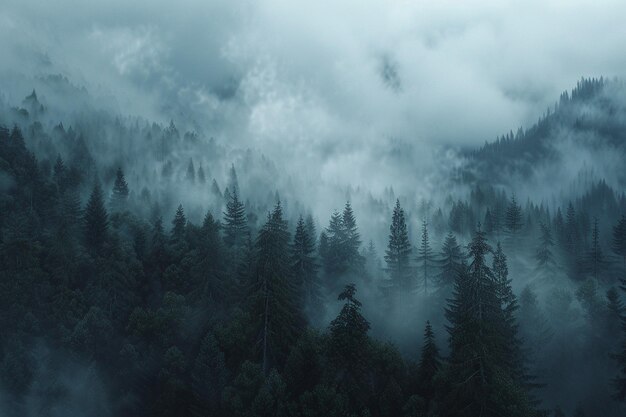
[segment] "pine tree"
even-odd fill
[[[441,365],[441,360],[438,347],[436,346],[434,334],[432,327],[429,321],[427,321],[424,333],[424,338],[419,365],[418,370],[420,388],[419,389],[420,394],[428,403],[434,398],[435,392],[435,375],[439,372]]]
[[[200,184],[205,184],[206,182],[206,176],[204,170],[202,166],[199,166],[198,170],[197,171],[197,177]]]
[[[194,183],[195,181],[195,169],[192,158],[190,158],[189,163],[187,168],[186,177],[185,177],[188,182]]]
[[[392,286],[397,290],[406,293],[413,289],[412,274],[410,263],[411,245],[408,237],[408,233],[403,209],[401,207],[398,199],[393,212],[387,249],[384,256],[387,266],[386,270],[389,275]]]
[[[551,230],[549,224],[541,222],[540,225],[541,230],[540,243],[536,253],[537,266],[539,269],[551,271],[555,266],[555,262],[552,250],[554,243]]]
[[[363,266],[364,262],[359,252],[361,241],[353,210],[349,201],[347,201],[342,216],[343,239],[342,246],[342,252],[347,263],[347,267],[351,268],[355,271],[360,271],[361,267]]]
[[[289,234],[286,221],[283,219],[282,208],[279,201],[259,232],[255,246],[257,257],[257,261],[253,291],[251,295],[252,306],[251,317],[258,318],[254,324],[258,330],[259,340],[257,340],[260,350],[263,373],[267,374],[271,366],[283,364],[289,348],[296,340],[304,321],[301,305],[302,301],[296,284],[292,278],[289,256]]]
[[[429,242],[429,237],[427,224],[426,220],[423,220],[422,227],[422,236],[416,259],[418,266],[421,271],[422,279],[422,286],[424,293],[428,293],[429,287],[429,281],[435,266],[435,258]]]
[[[86,206],[84,213],[84,222],[85,228],[84,233],[84,238],[85,246],[89,249],[96,252],[101,250],[107,236],[108,226],[108,214],[105,208],[102,191],[99,184],[96,183],[92,190],[91,194]]]
[[[436,282],[439,289],[445,289],[452,288],[457,277],[462,272],[464,255],[463,254],[461,248],[458,244],[455,236],[450,231],[445,239],[444,243],[441,250],[440,259],[440,267],[441,269]]]
[[[489,208],[486,211],[484,219],[484,226],[486,234],[489,236],[493,235],[495,231],[495,225],[493,216]]]
[[[176,213],[172,222],[173,227],[171,233],[171,237],[173,241],[181,242],[184,239],[186,230],[187,222],[182,205],[179,205],[177,209]]]
[[[244,204],[239,200],[237,191],[233,191],[230,195],[227,204],[223,222],[224,228],[224,241],[228,248],[235,248],[240,247],[244,244],[249,229],[246,216]]]
[[[362,304],[355,298],[356,288],[355,284],[348,284],[339,295],[338,299],[345,302],[339,314],[329,325],[329,340],[328,353],[332,366],[336,373],[334,380],[338,390],[348,396],[352,409],[358,410],[362,408],[368,395],[366,378],[370,353],[370,343],[368,333],[370,325],[360,312]]]
[[[309,213],[306,218],[305,223],[305,225],[307,233],[313,244],[314,245],[318,244],[317,243],[317,233],[316,228],[315,221],[313,218],[312,214]]]
[[[315,257],[315,245],[310,237],[306,225],[301,215],[296,228],[293,242],[291,246],[291,266],[294,276],[301,287],[301,291],[304,297],[304,302],[307,309],[314,310],[320,303],[320,286],[317,277],[317,270],[318,268]]]
[[[493,272],[486,262],[486,255],[492,251],[485,239],[485,234],[479,227],[468,247],[471,262],[466,271],[456,279],[454,293],[445,313],[449,321],[450,353],[446,377],[447,386],[442,403],[442,416],[528,416],[533,415],[524,382],[521,378],[513,353],[511,336],[516,333],[516,328],[512,328],[503,309],[501,292]]]
[[[522,218],[522,211],[521,207],[517,202],[514,195],[513,195],[506,210],[505,217],[505,227],[510,244],[512,245],[516,244],[521,230],[523,225]]]
[[[613,228],[612,244],[611,247],[614,253],[622,259],[625,271],[625,275],[621,280],[624,291],[626,291],[626,215],[622,215],[620,220]]]
[[[320,238],[320,254],[322,258],[325,273],[328,279],[335,279],[346,272],[348,268],[348,263],[347,256],[344,251],[344,244],[347,240],[343,223],[343,219],[340,213],[336,211],[331,215],[329,225]],[[331,290],[335,282],[329,282]]]
[[[231,167],[229,171],[229,178],[227,187],[231,193],[239,195],[240,193],[239,185],[238,180],[237,174],[235,169],[234,164],[231,164]]]
[[[598,222],[598,218],[594,218],[594,224],[592,234],[592,239],[591,246],[587,254],[585,261],[586,261],[587,269],[597,281],[599,274],[604,270],[604,257],[600,243]]]
[[[124,174],[121,168],[118,168],[116,174],[116,178],[112,192],[111,197],[111,209],[114,211],[119,211],[123,210],[126,206],[127,201],[129,194],[128,184],[125,179]]]

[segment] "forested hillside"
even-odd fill
[[[442,186],[436,195],[396,195],[391,184],[381,193],[363,187],[333,186],[333,212],[321,212],[311,189],[257,149],[237,147],[190,124],[163,124],[99,109],[92,103],[72,112],[53,107],[34,91],[20,103],[1,103],[0,124],[0,414],[8,416],[433,416],[623,416],[626,411],[626,229],[624,89],[619,81],[583,80],[534,126],[462,155],[462,167],[437,180]],[[613,160],[579,159],[575,177],[551,177],[550,168],[576,159],[564,153],[561,144],[613,154]],[[543,182],[542,191],[531,192],[536,181]]]

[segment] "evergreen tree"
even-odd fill
[[[588,252],[585,260],[588,272],[589,271],[592,275],[597,281],[600,273],[604,270],[604,257],[600,243],[598,221],[596,217],[594,221],[591,246]]]
[[[113,211],[118,211],[122,210],[126,207],[126,203],[129,195],[128,185],[125,179],[124,174],[121,168],[118,168],[116,174],[116,178],[112,192],[111,197],[111,207]]]
[[[185,175],[186,180],[192,183],[196,182],[195,181],[195,169],[192,158],[190,158],[189,163],[187,168],[186,177]]]
[[[96,183],[92,190],[84,212],[84,223],[85,227],[84,234],[84,238],[85,246],[89,249],[96,252],[100,250],[106,240],[109,222],[108,218],[108,214],[105,208],[102,191],[99,184]]]
[[[389,275],[392,285],[395,289],[404,293],[411,291],[414,287],[410,265],[410,261],[411,245],[408,237],[408,233],[403,209],[401,207],[398,199],[393,212],[387,249],[384,256],[387,266],[386,270]]]
[[[437,288],[444,289],[452,288],[457,277],[462,272],[464,255],[461,248],[458,244],[455,236],[450,231],[445,239],[441,250],[440,259],[440,272],[437,278]]]
[[[521,207],[517,202],[514,195],[513,195],[507,207],[505,215],[505,229],[507,233],[507,236],[511,245],[517,244],[516,243],[523,225],[522,218],[522,211]]]
[[[308,231],[302,216],[300,216],[296,229],[293,242],[291,246],[291,266],[294,276],[301,287],[305,305],[308,309],[315,310],[315,307],[319,306],[320,289],[317,277],[317,267],[315,256],[315,247],[313,242],[308,233]]]
[[[197,177],[200,184],[205,184],[206,182],[206,176],[204,170],[202,166],[199,166],[198,170],[197,171]]]
[[[493,216],[489,208],[486,211],[484,221],[484,226],[486,234],[489,236],[493,235],[495,231],[495,224]]]
[[[259,232],[255,246],[257,254],[256,276],[251,296],[252,306],[251,317],[255,318],[254,325],[258,330],[259,340],[257,340],[260,350],[263,373],[267,374],[271,366],[282,364],[286,358],[289,348],[296,340],[304,321],[302,313],[301,299],[299,295],[297,286],[292,278],[289,257],[289,234],[286,221],[283,219],[282,208],[279,201]]]
[[[230,195],[227,204],[223,222],[224,228],[224,241],[228,248],[236,248],[241,247],[244,243],[249,230],[244,205],[239,199],[237,191],[233,191]]]
[[[172,222],[173,227],[171,233],[171,237],[173,241],[179,242],[183,240],[185,236],[186,226],[187,226],[187,222],[182,205],[179,205],[177,209],[176,213]]]
[[[540,225],[541,230],[540,243],[536,253],[537,266],[539,269],[551,271],[555,266],[555,261],[553,256],[552,249],[554,245],[554,242],[549,224],[541,222]]]
[[[438,347],[436,346],[434,334],[432,327],[429,321],[427,321],[424,333],[424,338],[419,365],[418,369],[419,381],[420,386],[419,391],[420,395],[429,403],[434,397],[435,393],[435,375],[439,372],[441,365],[441,359],[439,353]]]
[[[354,213],[351,206],[350,202],[347,201],[342,216],[342,226],[343,232],[342,253],[347,263],[347,267],[351,268],[355,271],[360,271],[360,269],[363,265],[364,261],[361,256],[359,250],[361,243],[360,234],[359,234]]]
[[[348,284],[339,295],[338,299],[345,302],[339,314],[329,325],[329,340],[328,353],[332,367],[335,371],[334,382],[338,390],[348,396],[351,404],[351,409],[359,410],[363,408],[368,395],[366,378],[368,370],[368,362],[371,348],[368,333],[370,325],[360,312],[362,304],[355,298],[356,288],[355,284]]]
[[[329,225],[320,238],[320,254],[322,258],[324,269],[328,279],[335,279],[346,272],[348,268],[347,257],[344,251],[344,244],[347,240],[343,223],[343,219],[340,213],[336,211],[331,215]],[[332,290],[335,283],[330,281],[329,285]]]
[[[479,227],[468,247],[471,262],[466,271],[457,278],[453,296],[446,311],[446,315],[449,321],[450,345],[450,353],[446,375],[446,387],[442,404],[442,416],[528,416],[533,415],[524,383],[520,378],[512,353],[510,336],[515,334],[516,329],[511,327],[503,309],[501,292],[493,272],[486,262],[486,255],[492,251],[486,240],[484,232]]]
[[[622,259],[625,271],[625,275],[621,278],[623,287],[626,292],[626,215],[622,215],[620,220],[613,228],[612,244],[611,247],[614,253]]]
[[[429,237],[427,223],[425,219],[422,224],[422,236],[416,259],[418,266],[421,271],[422,279],[422,286],[424,293],[428,293],[429,288],[429,281],[435,266],[435,258],[429,242]]]

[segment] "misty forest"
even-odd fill
[[[481,115],[486,131],[469,128],[467,141],[445,141],[436,132],[463,136],[465,119],[458,104],[438,108],[443,113],[423,130],[402,117],[379,111],[388,122],[367,121],[370,110],[365,103],[346,113],[321,110],[298,79],[293,96],[277,83],[286,72],[245,75],[240,65],[204,96],[182,88],[155,107],[136,92],[172,88],[183,72],[166,71],[169,82],[157,81],[155,73],[118,67],[131,83],[107,94],[101,85],[114,80],[74,76],[47,54],[34,57],[20,44],[4,56],[37,64],[0,69],[0,416],[11,416],[435,417],[617,417],[626,415],[626,85],[621,77],[581,76],[547,99],[531,101],[533,109],[518,118],[504,116],[493,101],[493,114]],[[412,99],[410,65],[400,57],[379,53],[370,78],[324,95],[334,110],[378,98],[358,91],[371,81],[381,102]],[[19,14],[0,13],[3,25]],[[143,58],[142,65],[157,66],[155,57]],[[402,130],[388,127],[401,119]],[[429,133],[438,140],[419,142]],[[181,67],[195,64],[182,58]]]

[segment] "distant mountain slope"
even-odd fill
[[[570,93],[564,91],[554,109],[550,109],[539,121],[527,130],[519,129],[515,135],[512,131],[492,142],[488,142],[480,148],[467,153],[468,161],[463,177],[472,180],[488,179],[492,182],[508,183],[511,178],[528,178],[538,169],[547,165],[589,163],[593,167],[596,163],[568,158],[568,150],[584,151],[585,155],[594,154],[600,150],[607,151],[622,162],[626,162],[626,90],[622,81],[592,78],[588,80],[583,78]],[[619,175],[619,183],[623,184],[626,180],[626,174],[615,173]]]

